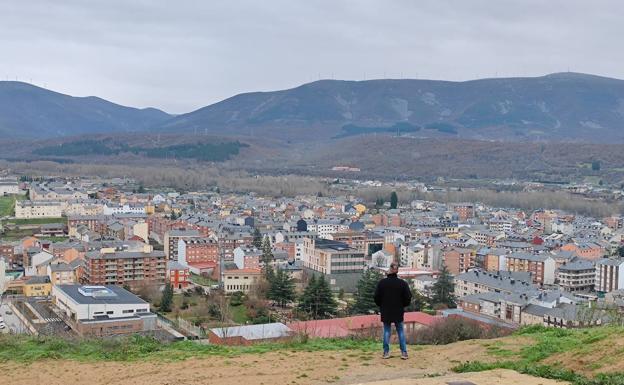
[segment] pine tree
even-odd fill
[[[398,206],[398,196],[395,190],[391,193],[390,202],[390,208],[392,209],[396,209]]]
[[[306,314],[312,319],[317,319],[328,318],[336,314],[337,310],[337,305],[327,281],[321,275],[318,279],[313,275],[310,279],[299,302],[298,310]]]
[[[316,300],[316,311],[315,318],[329,318],[335,315],[337,311],[337,304],[335,300],[332,292],[328,282],[322,275],[317,281],[317,286],[315,302]]]
[[[266,266],[270,265],[271,263],[274,259],[274,257],[270,240],[268,236],[265,236],[263,241],[262,244],[262,251],[261,262]]]
[[[304,313],[310,314],[313,302],[313,292],[317,284],[315,275],[312,275],[309,280],[307,285],[299,300],[298,306],[298,310]]]
[[[170,283],[167,283],[163,291],[159,309],[162,312],[170,312],[173,300],[173,288]]]
[[[432,305],[444,305],[450,308],[455,308],[456,306],[454,291],[454,285],[453,278],[444,264],[437,280],[432,287]]]
[[[275,272],[273,268],[274,267],[269,264],[265,264],[263,267],[263,271],[264,277],[267,282],[269,286],[269,290],[275,278]]]
[[[294,281],[290,274],[283,270],[279,269],[270,282],[270,286],[267,298],[276,302],[280,305],[278,306],[284,307],[286,304],[295,300],[295,289]]]
[[[356,300],[351,311],[355,314],[367,314],[374,313],[378,308],[374,301],[374,295],[378,282],[382,279],[382,275],[378,270],[370,269],[366,269],[358,281],[357,287]]]
[[[262,234],[260,232],[258,228],[255,228],[253,234],[253,236],[252,245],[258,249],[262,248],[263,242]]]

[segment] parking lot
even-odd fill
[[[2,333],[11,333],[9,332],[18,333],[25,333],[28,331],[23,324],[15,314],[12,314],[7,303],[3,302],[0,306],[0,315],[3,319],[6,325],[6,328],[1,330]]]

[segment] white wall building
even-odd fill
[[[64,208],[64,203],[51,201],[35,201],[26,200],[22,201],[16,201],[15,206],[15,217],[21,219],[44,218],[58,218],[62,216]]]
[[[146,314],[150,312],[150,305],[135,295],[117,286],[92,286],[70,285],[55,285],[52,289],[52,296],[57,306],[71,319],[76,321],[81,320],[95,320],[99,318],[105,318],[110,319],[131,317],[136,314]]]

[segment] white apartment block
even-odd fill
[[[608,293],[617,290],[624,289],[624,259],[611,259],[605,258],[596,261],[595,276],[595,290],[598,292]]]
[[[46,201],[37,201],[26,200],[22,201],[16,201],[15,208],[15,217],[21,219],[44,218],[57,218],[62,216],[64,206],[62,202]]]
[[[365,258],[364,253],[349,247],[346,243],[323,239],[304,238],[302,258],[304,266],[305,267],[317,272],[328,275],[334,274],[353,273],[361,273],[365,266]]]

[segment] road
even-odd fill
[[[1,331],[4,333],[14,332],[12,333],[26,333],[27,331],[26,327],[23,324],[14,314],[8,314],[5,312],[9,311],[9,307],[6,303],[6,300],[3,300],[0,306],[0,313],[7,327]]]

